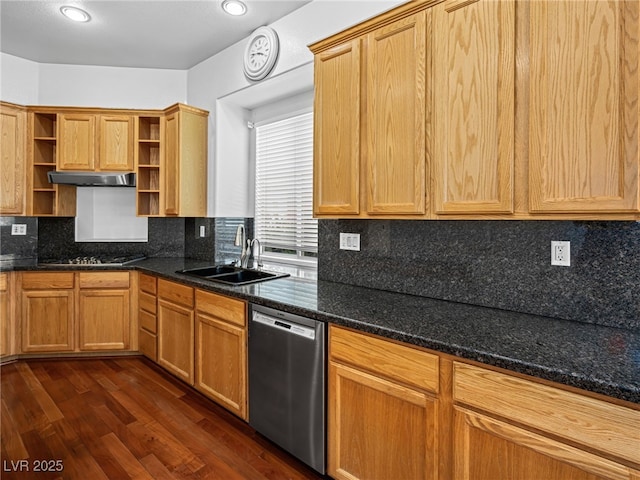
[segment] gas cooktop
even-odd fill
[[[40,265],[55,266],[85,265],[110,267],[117,266],[124,266],[143,259],[146,258],[144,254],[134,254],[130,255],[107,255],[85,256],[79,256],[72,258],[44,259],[39,261]]]

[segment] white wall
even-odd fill
[[[187,94],[187,72],[178,70],[107,67],[47,64],[40,64],[40,75],[38,104],[46,105],[86,106],[112,108],[157,109],[165,108],[177,102],[186,102]]]
[[[187,101],[187,71],[176,70],[45,64],[41,64],[0,52],[0,99],[6,101],[24,105],[54,105],[144,109],[163,109],[175,103]]]
[[[280,43],[280,56],[270,76],[257,85],[245,79],[242,68],[242,58],[247,39],[241,41],[190,69],[188,77],[188,103],[210,111],[209,130],[208,215],[214,217],[253,216],[252,194],[253,180],[247,174],[250,167],[250,159],[241,152],[247,151],[247,147],[238,143],[241,139],[237,136],[227,136],[229,124],[241,127],[242,110],[261,105],[272,96],[282,96],[281,85],[286,84],[290,90],[291,96],[313,86],[312,68],[301,75],[300,71],[312,63],[314,57],[306,46],[390,9],[405,1],[315,0],[270,25],[276,30]],[[268,82],[279,85],[274,90],[264,89],[257,95],[252,92]],[[226,126],[224,131],[216,131],[220,125]],[[233,104],[237,105],[237,110],[233,110]],[[245,142],[250,137],[245,134]]]
[[[31,105],[38,104],[39,64],[25,59],[4,53],[0,53],[0,100],[15,103],[21,105]]]

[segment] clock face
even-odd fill
[[[244,74],[251,80],[261,80],[267,76],[274,66],[278,55],[278,38],[274,30],[268,27],[260,27],[253,33],[245,50],[244,59]]]

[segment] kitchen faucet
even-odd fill
[[[257,270],[261,268],[263,266],[261,262],[261,246],[260,241],[256,238],[254,238],[254,239],[250,241],[250,252],[249,256],[254,258],[253,259],[252,268]],[[253,256],[255,242],[256,243],[258,244],[258,250],[257,259],[256,261],[254,254]]]
[[[246,249],[247,242],[245,229],[243,224],[237,226],[235,239],[234,244],[236,246],[241,246],[241,254],[239,260],[235,263],[244,268],[247,266],[249,254],[247,247]]]

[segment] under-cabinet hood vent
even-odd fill
[[[53,184],[63,184],[81,186],[99,186],[122,187],[136,187],[136,177],[135,173],[108,173],[86,172],[69,172],[49,171],[48,176],[49,182]]]

